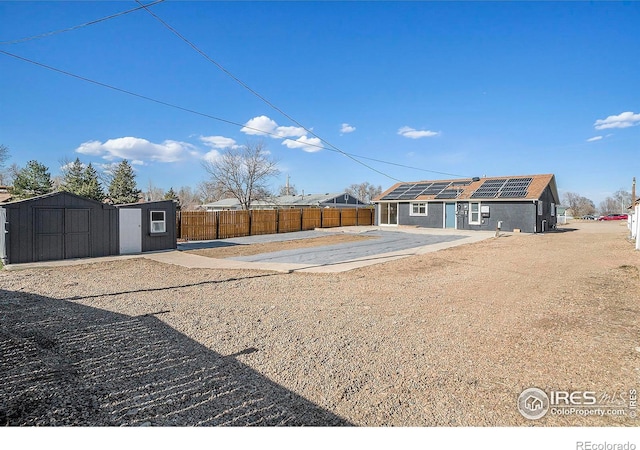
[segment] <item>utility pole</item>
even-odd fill
[[[290,188],[289,179],[289,175],[287,175],[286,190],[286,195],[289,196],[290,194]]]

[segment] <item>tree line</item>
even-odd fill
[[[65,161],[61,163],[61,177],[52,177],[48,167],[35,160],[29,161],[23,169],[14,164],[5,168],[9,156],[7,147],[0,145],[0,185],[10,185],[9,191],[14,200],[24,199],[57,191],[65,191],[101,202],[116,204],[134,203],[140,201],[174,200],[179,208],[193,209],[205,203],[212,202],[225,198],[236,198],[244,209],[249,209],[253,201],[269,199],[277,195],[298,195],[295,185],[280,186],[275,194],[270,192],[267,182],[279,173],[276,160],[271,157],[262,141],[256,143],[250,143],[242,147],[224,150],[214,161],[205,161],[202,166],[209,175],[209,179],[198,184],[195,189],[188,186],[182,186],[176,191],[172,187],[167,191],[157,187],[150,181],[145,192],[138,188],[136,181],[136,175],[131,165],[126,159],[115,165],[103,173],[99,173],[91,163],[85,165],[78,157],[74,162]],[[345,188],[346,192],[367,203],[382,192],[382,187],[365,183],[353,184]]]
[[[621,188],[612,195],[601,201],[597,208],[593,201],[585,197],[573,192],[565,192],[562,199],[563,205],[570,209],[574,217],[578,218],[591,215],[605,215],[619,213],[626,213],[627,207],[631,205],[633,201],[631,193]]]

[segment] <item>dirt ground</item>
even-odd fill
[[[640,386],[640,255],[627,240],[626,223],[571,223],[559,231],[539,235],[515,234],[336,274],[277,273],[252,271],[188,269],[141,259],[0,273],[0,375],[5,381],[0,388],[0,423],[12,425],[311,425],[406,426],[638,426],[628,399]],[[595,392],[600,403],[618,411],[616,415],[549,414],[538,420],[526,420],[517,410],[518,395],[530,386],[549,391]]]

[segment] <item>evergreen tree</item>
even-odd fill
[[[78,195],[82,195],[81,193],[84,183],[84,165],[80,161],[78,157],[74,162],[65,166],[63,170],[63,178],[61,183],[60,190],[73,193]]]
[[[47,167],[37,161],[33,160],[27,163],[26,167],[20,170],[15,179],[12,187],[10,191],[13,196],[18,199],[24,199],[53,192],[53,183]]]
[[[84,184],[81,196],[82,195],[100,202],[104,201],[105,195],[103,189],[100,183],[97,171],[93,167],[91,162],[84,171]]]
[[[99,181],[97,172],[90,163],[87,167],[81,162],[78,157],[74,162],[70,164],[66,167],[61,185],[60,190],[73,193],[78,195],[96,200],[102,202],[105,196]]]
[[[113,177],[109,186],[108,193],[110,199],[113,204],[119,204],[134,203],[138,201],[141,192],[137,187],[134,174],[133,169],[127,160],[125,159],[117,166],[113,174]]]
[[[170,187],[169,191],[166,192],[164,196],[165,201],[166,200],[173,200],[176,204],[176,209],[180,211],[181,205],[181,203],[179,197],[173,189],[174,188]]]

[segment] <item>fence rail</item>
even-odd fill
[[[375,224],[373,208],[293,208],[289,209],[236,211],[179,211],[176,216],[177,224],[177,235],[179,239],[190,240],[209,240],[252,235],[282,233],[309,230],[316,228],[326,228],[344,226],[371,225]]]

